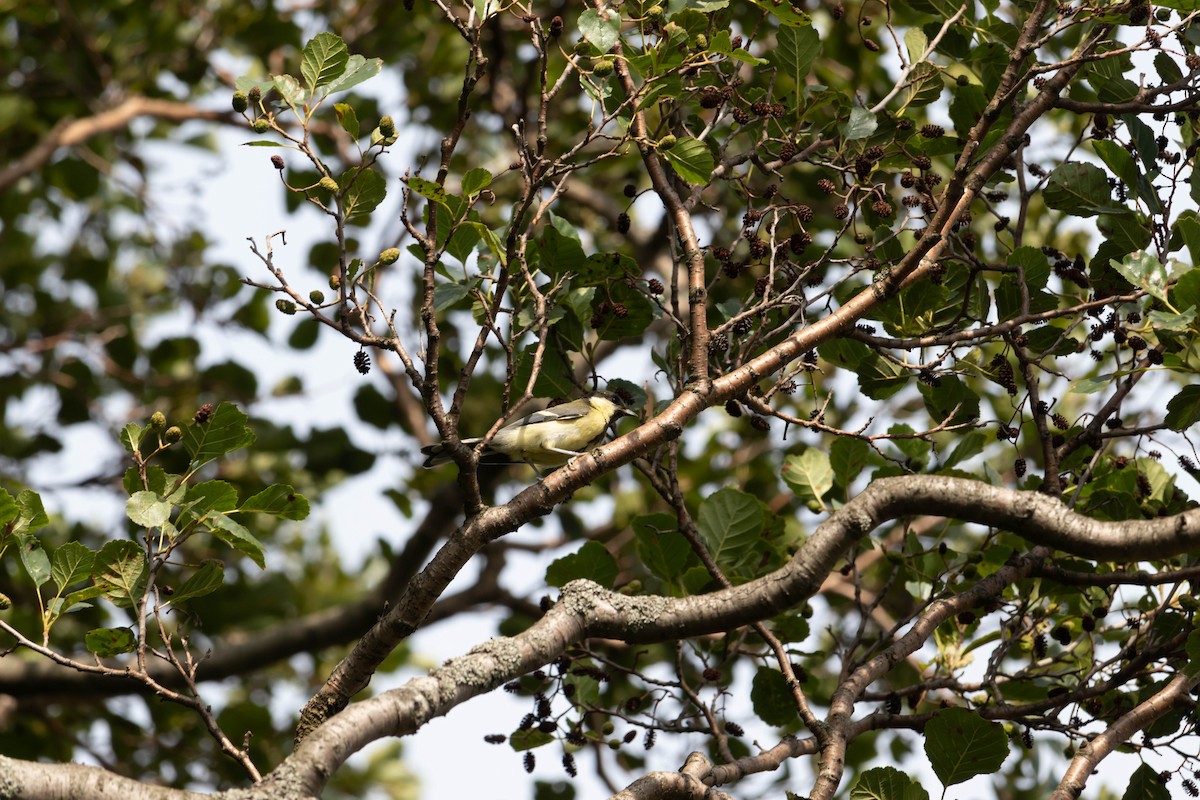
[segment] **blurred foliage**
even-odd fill
[[[140,431],[153,412],[191,432],[205,403],[229,419],[242,406],[255,440],[224,450],[182,497],[152,473],[121,482],[128,464],[96,463],[88,483],[135,501],[126,531],[98,529],[67,512],[7,533],[0,575],[7,624],[66,653],[123,651],[123,609],[83,603],[48,626],[42,594],[53,558],[118,552],[136,586],[142,542],[153,564],[153,529],[170,538],[223,483],[241,500],[280,492],[317,497],[348,476],[370,472],[380,453],[341,418],[308,430],[254,413],[261,398],[305,393],[306,374],[266,386],[247,351],[210,359],[201,326],[306,358],[322,330],[339,332],[364,379],[352,409],[373,430],[433,442],[431,416],[444,434],[474,436],[529,397],[564,399],[607,386],[650,418],[703,376],[740,384],[674,442],[645,454],[635,478],[605,476],[553,511],[559,552],[541,584],[491,599],[506,607],[501,633],[524,631],[547,589],[584,577],[629,594],[695,595],[757,579],[796,555],[818,522],[879,477],[942,473],[1051,494],[1097,520],[1151,519],[1193,509],[1199,393],[1200,221],[1195,212],[1197,26],[1174,5],[993,3],[799,4],[713,0],[630,1],[613,7],[321,2],[304,6],[158,3],[139,7],[104,1],[91,6],[1,3],[0,181],[0,477],[13,524],[37,518],[29,471],[87,429]],[[906,763],[921,747],[943,785],[1000,771],[1005,797],[1047,797],[1057,779],[1038,770],[1039,757],[1080,746],[1193,659],[1190,558],[1130,565],[1058,558],[1068,576],[1023,579],[938,627],[922,659],[904,659],[857,700],[889,721],[850,744],[843,784],[868,797],[915,788],[882,762]],[[895,522],[841,563],[820,596],[751,630],[645,647],[582,642],[552,665],[505,687],[531,701],[530,715],[497,725],[528,768],[546,752],[573,777],[575,753],[592,746],[632,773],[659,768],[654,745],[701,746],[716,763],[751,754],[750,741],[803,733],[785,670],[822,710],[853,668],[882,653],[934,598],[970,591],[1029,547],[1015,534],[926,519]],[[190,538],[185,558],[156,572],[175,592],[222,564],[222,582],[188,602],[185,629],[206,648],[359,599],[374,588],[343,569],[327,533],[256,516],[245,532]],[[208,258],[214,232],[158,217],[146,148],[164,142],[181,153],[211,145],[182,120],[237,127],[280,172],[289,209],[327,224],[299,270],[276,264],[259,241],[252,275]],[[246,778],[186,707],[98,691],[76,703],[33,692],[0,735],[6,755],[62,761],[97,748],[126,775],[180,786],[223,786]],[[358,629],[302,660],[285,657],[239,675],[216,719],[235,743],[252,731],[249,759],[268,768],[283,756],[295,721],[268,712],[281,682],[315,690]],[[394,749],[339,773],[327,796],[412,795],[413,781]],[[38,144],[137,96],[176,105],[62,144],[38,162]],[[406,517],[420,517],[450,478],[413,469],[389,495]],[[365,81],[383,69],[403,79],[405,109],[384,109]],[[1162,589],[1080,578],[1120,569],[1181,575]],[[479,469],[487,501],[530,483],[530,471]],[[195,446],[155,452],[162,474],[195,477]],[[1195,725],[1183,710],[1148,729],[1142,751]],[[416,568],[385,552],[370,562],[390,587]],[[740,379],[753,359],[791,348],[781,367]],[[1008,69],[1026,23],[1044,40]],[[534,797],[573,797],[571,783],[537,781]],[[980,745],[967,766],[953,759],[963,729]],[[400,225],[377,211],[398,193],[405,203]],[[107,598],[115,597],[96,568],[79,572]],[[182,320],[196,331],[163,335],[158,323]],[[835,316],[874,293],[863,314]],[[1153,794],[1141,769],[1128,784]]]

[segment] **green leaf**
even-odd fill
[[[108,541],[96,555],[91,575],[94,584],[103,588],[106,596],[119,606],[126,607],[135,605],[143,591],[147,574],[147,563],[145,553],[136,543],[125,540]]]
[[[51,563],[51,575],[60,594],[70,585],[85,580],[91,576],[96,554],[79,542],[71,541],[63,544],[54,551]]]
[[[517,730],[509,736],[509,743],[514,751],[519,752],[531,750],[553,742],[555,738],[552,734],[540,731],[536,726],[525,730]]]
[[[850,141],[866,138],[873,134],[877,127],[876,114],[866,109],[856,106],[851,108],[850,115],[847,121],[841,125],[841,132],[844,139]]]
[[[292,486],[284,484],[274,484],[246,500],[238,510],[242,512],[251,512],[264,513],[290,520],[301,520],[307,518],[310,510],[308,501],[304,496],[296,494]]]
[[[1126,789],[1121,800],[1170,800],[1171,794],[1163,784],[1156,770],[1143,763],[1132,774]],[[1169,6],[1169,3],[1160,3],[1160,5]]]
[[[1116,377],[1113,373],[1107,373],[1097,376],[1078,380],[1072,383],[1068,391],[1069,393],[1084,394],[1092,394],[1103,391],[1111,386]]]
[[[1093,164],[1082,162],[1066,162],[1056,167],[1051,173],[1044,191],[1044,200],[1050,208],[1067,212],[1075,216],[1090,217],[1105,211],[1120,213],[1127,210],[1112,203],[1111,192],[1105,171]]]
[[[360,135],[360,125],[355,111],[353,107],[346,103],[337,103],[334,107],[336,115],[341,126],[352,138],[357,140]]]
[[[940,465],[942,469],[947,469],[958,465],[983,452],[988,437],[980,431],[970,431],[960,434],[957,442],[949,454]]]
[[[553,278],[569,273],[575,274],[582,270],[586,261],[586,257],[578,238],[566,235],[554,225],[546,227],[540,239],[539,256],[539,269],[548,276]]]
[[[196,484],[187,489],[185,497],[181,504],[181,513],[176,521],[177,529],[184,530],[205,520],[210,513],[231,511],[237,507],[238,496],[235,488],[227,482],[214,480]]]
[[[1169,428],[1181,432],[1189,428],[1200,420],[1200,385],[1191,385],[1184,388],[1167,403],[1167,413],[1164,421]]]
[[[792,91],[797,91],[807,85],[807,78],[815,61],[819,57],[822,47],[820,37],[816,30],[810,26],[784,27],[778,31],[776,47],[768,53],[769,60],[779,72],[788,76],[795,87]]]
[[[126,628],[98,628],[88,631],[85,635],[85,645],[90,652],[101,658],[108,658],[134,651],[136,644],[136,639],[132,631]]]
[[[1200,218],[1194,210],[1188,209],[1179,215],[1173,226],[1173,241],[1176,233],[1188,250],[1192,264],[1200,263]],[[1186,302],[1181,304],[1176,300],[1176,304],[1185,307],[1196,304],[1194,299],[1190,304]],[[1184,278],[1196,269],[1182,275],[1179,282],[1182,283]],[[1172,249],[1177,249],[1178,245],[1173,242]],[[1175,291],[1179,291],[1177,286]]]
[[[174,593],[169,599],[172,604],[178,604],[188,599],[209,594],[219,588],[223,584],[224,572],[224,566],[221,561],[214,559],[206,559],[201,565]]]
[[[1197,314],[1195,306],[1191,306],[1183,313],[1172,313],[1160,311],[1152,311],[1147,314],[1147,319],[1154,329],[1181,332],[1191,329],[1196,319]]]
[[[711,495],[701,502],[697,520],[697,526],[702,539],[717,564],[723,568],[737,567],[755,552],[766,519],[761,502],[752,496],[733,488],[724,488]]]
[[[811,447],[798,456],[788,456],[782,468],[782,476],[794,489],[798,497],[811,508],[824,509],[825,504],[822,498],[833,487],[834,474],[829,455],[819,448]]]
[[[1143,289],[1156,298],[1167,301],[1167,286],[1171,276],[1170,269],[1149,252],[1138,251],[1125,256],[1120,262],[1110,259],[1110,265],[1135,287]]]
[[[548,347],[543,351],[539,372],[532,391],[535,396],[552,397],[564,397],[574,393],[574,378],[570,364],[557,347]],[[514,385],[523,388],[528,385],[536,358],[537,344],[530,344],[514,355]]]
[[[24,489],[18,495],[16,500],[17,512],[16,516],[11,519],[11,527],[10,532],[15,535],[26,534],[32,534],[49,523],[49,519],[44,510],[40,496],[32,490]]]
[[[546,569],[546,580],[549,585],[561,588],[572,580],[581,579],[591,580],[605,588],[611,588],[620,570],[616,560],[603,545],[595,541],[589,541],[578,551],[555,560]]]
[[[357,170],[353,168],[343,173],[338,182],[342,188],[341,205],[347,223],[363,223],[371,212],[386,198],[386,181],[379,173],[371,169]]]
[[[860,439],[847,437],[837,437],[830,446],[829,458],[834,474],[837,485],[847,488],[867,464],[871,450],[870,445],[865,441]]]
[[[1189,634],[1185,643],[1185,650],[1188,660],[1184,670],[1187,675],[1192,676],[1200,673],[1200,628],[1194,628]]]
[[[461,182],[461,188],[463,196],[469,196],[474,195],[491,184],[493,177],[492,173],[486,169],[482,168],[471,168],[464,175]]]
[[[912,27],[905,32],[904,41],[910,62],[915,63],[921,61],[928,46],[928,38],[920,28]]]
[[[682,179],[693,185],[704,185],[708,183],[716,164],[714,157],[706,144],[692,137],[685,137],[678,140],[671,149],[658,151]]]
[[[291,106],[297,106],[303,103],[305,99],[304,91],[299,81],[291,75],[272,75],[272,84],[281,97]]]
[[[15,519],[18,513],[18,508],[17,504],[12,496],[7,490],[0,488],[0,530],[10,522]]]
[[[244,527],[223,513],[214,513],[208,521],[208,529],[213,535],[250,559],[261,568],[265,568],[265,561],[264,552],[261,542]]]
[[[962,708],[951,708],[940,711],[925,727],[925,750],[935,773],[945,787],[961,783],[977,775],[996,773],[1009,753],[1009,745],[1001,724],[985,721],[975,712]]]
[[[864,394],[871,399],[882,400],[894,395],[906,386],[910,377],[908,370],[902,370],[898,365],[872,352],[857,368],[859,384]]]
[[[669,583],[677,582],[692,552],[687,540],[678,530],[678,522],[674,516],[664,513],[654,513],[635,517],[632,523],[637,545],[638,556],[641,562],[652,574]]]
[[[589,8],[580,15],[579,28],[584,39],[594,46],[601,54],[608,53],[618,40],[621,21],[620,14],[610,9],[600,12]]]
[[[934,425],[944,424],[956,425],[970,422],[980,417],[980,397],[955,375],[940,376],[936,386],[922,383],[919,388],[926,408]]]
[[[579,280],[574,282],[574,286],[594,286],[624,277],[635,277],[640,274],[640,269],[636,261],[630,256],[624,253],[605,252],[593,254],[587,258],[577,272]]]
[[[624,280],[609,283],[607,287],[597,291],[592,301],[592,311],[599,323],[594,329],[601,340],[615,341],[626,338],[641,337],[657,315],[657,309],[642,292]],[[618,307],[624,307],[624,315],[618,314]]]
[[[21,561],[27,573],[33,581],[35,586],[39,587],[49,581],[52,575],[52,569],[50,560],[38,539],[30,533],[15,533]]]
[[[908,774],[892,767],[876,767],[862,773],[850,791],[850,800],[929,800],[928,792],[911,778]]]
[[[149,491],[139,491],[130,496],[126,503],[126,513],[129,519],[139,526],[150,528],[156,528],[161,526],[169,520],[172,509],[172,505],[159,499],[158,495]]]
[[[253,444],[255,440],[255,433],[246,425],[247,417],[234,404],[222,402],[207,422],[190,424],[184,430],[183,445],[191,457],[193,468],[197,468],[229,453]]]
[[[752,681],[750,697],[755,714],[766,724],[778,727],[792,726],[799,721],[793,697],[785,679],[778,670],[763,666],[757,670]]]
[[[326,96],[346,90],[375,76],[381,71],[383,65],[382,58],[367,59],[360,55],[356,54],[350,56],[344,70],[339,78],[330,84],[326,90]]]
[[[769,0],[753,0],[754,4],[758,6],[761,10],[775,17],[780,23],[790,26],[811,27],[811,17],[804,12],[793,7],[790,3],[776,2]]]
[[[121,443],[127,451],[132,452],[137,451],[144,433],[147,429],[140,425],[130,422],[123,428],[119,438]]]
[[[349,57],[348,49],[341,37],[331,33],[325,32],[318,34],[307,43],[303,51],[301,66],[301,72],[310,93],[317,88],[331,83],[343,74],[348,63]]]
[[[915,65],[908,75],[908,93],[904,104],[910,107],[918,107],[927,105],[937,100],[943,91],[944,86],[940,70],[928,62],[922,62]]]
[[[1192,269],[1183,273],[1172,288],[1170,294],[1172,304],[1177,308],[1181,309],[1200,308],[1200,269]]]

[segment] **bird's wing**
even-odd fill
[[[536,412],[510,423],[504,428],[513,428],[549,422],[574,420],[584,416],[592,410],[592,406],[585,401],[574,401]]]

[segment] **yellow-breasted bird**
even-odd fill
[[[615,394],[608,392],[597,392],[577,400],[549,407],[513,421],[501,428],[484,449],[481,462],[492,464],[527,463],[537,468],[563,465],[570,458],[589,451],[601,442],[611,421],[619,416],[637,416],[622,405]],[[427,468],[450,462],[451,457],[444,442],[424,447],[421,451],[427,457],[423,467]],[[461,439],[469,447],[479,444],[481,437]]]

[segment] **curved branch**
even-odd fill
[[[8,189],[19,179],[41,168],[60,148],[74,146],[96,136],[125,128],[137,117],[146,116],[178,122],[192,120],[231,121],[236,118],[233,113],[202,109],[192,104],[147,97],[135,96],[126,99],[116,106],[86,118],[75,120],[67,119],[59,122],[27,153],[0,171],[0,192]]]

